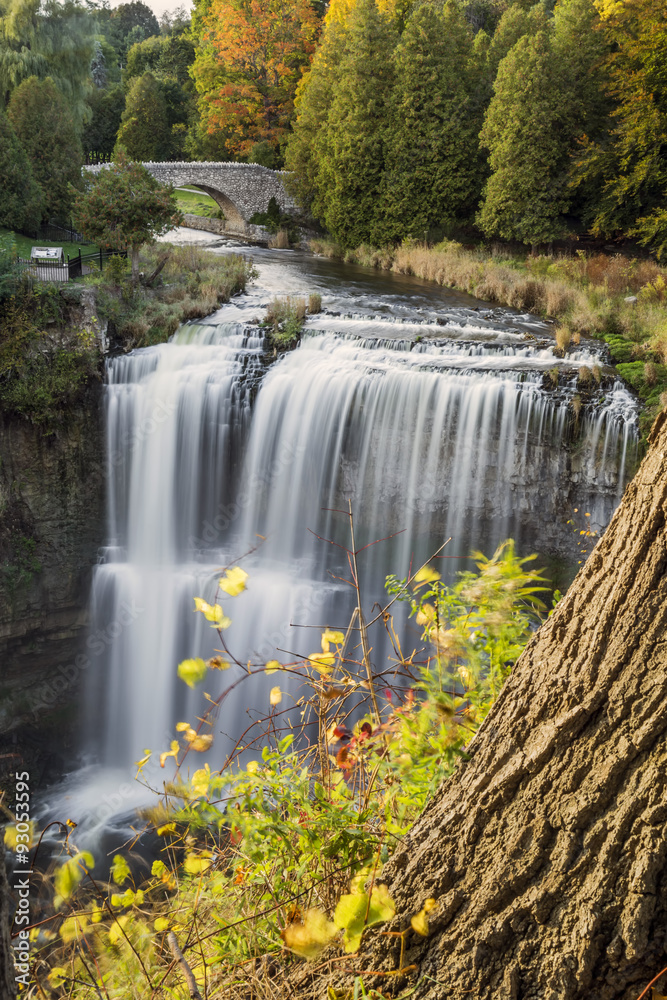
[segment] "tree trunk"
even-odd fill
[[[364,983],[392,993],[418,984],[410,999],[451,1000],[634,1000],[667,963],[667,415],[661,414],[651,432],[651,448],[604,535],[561,603],[522,653],[495,706],[470,746],[471,759],[461,763],[398,849],[382,874],[398,907],[390,930],[404,930],[429,896],[435,898],[428,939],[407,933],[404,965],[415,964],[418,970],[398,977],[364,977]],[[398,938],[374,934],[354,965],[358,969],[389,970],[398,968]],[[666,975],[655,983],[665,993]]]
[[[137,284],[139,279],[139,247],[133,247],[130,248],[131,262],[131,279],[133,284]]]
[[[10,893],[7,877],[3,850],[0,860],[0,1000],[13,1000],[16,996],[16,982],[14,976],[13,952],[10,932],[13,916]]]

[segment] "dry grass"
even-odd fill
[[[321,295],[318,293],[310,293],[308,300],[308,312],[311,314],[316,314],[321,312]]]
[[[279,229],[275,235],[269,238],[268,243],[269,248],[282,249],[289,249],[290,245],[289,234],[286,229]]]
[[[556,329],[555,336],[557,346],[563,351],[567,350],[570,344],[571,338],[571,332],[567,327],[561,326]]]

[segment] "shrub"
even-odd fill
[[[34,971],[46,988],[65,985],[71,997],[87,997],[92,976],[99,977],[110,996],[142,995],[157,980],[170,995],[180,991],[179,970],[163,946],[166,933],[187,940],[187,960],[196,983],[222,1000],[247,994],[264,980],[270,962],[272,995],[287,988],[292,965],[284,957],[285,946],[299,957],[317,959],[327,945],[339,941],[349,954],[358,951],[365,927],[391,919],[395,906],[382,884],[381,868],[445,777],[451,774],[492,705],[544,609],[537,596],[544,587],[540,573],[531,573],[507,541],[489,559],[475,552],[476,571],[462,574],[451,588],[444,585],[428,564],[407,580],[387,579],[389,597],[406,602],[426,646],[426,657],[402,656],[398,673],[375,675],[366,654],[360,663],[356,647],[363,635],[352,624],[350,645],[344,633],[325,628],[318,651],[296,662],[236,663],[246,677],[264,673],[278,676],[269,695],[269,716],[255,723],[242,739],[252,753],[237,748],[221,771],[192,767],[192,756],[209,749],[225,694],[213,699],[209,710],[197,723],[179,722],[170,749],[160,754],[161,767],[173,758],[176,769],[153,808],[143,814],[165,847],[144,884],[137,884],[123,855],[115,856],[107,887],[91,881],[92,858],[71,848],[52,878],[63,906],[50,926],[58,936]],[[231,664],[219,657],[182,661],[178,675],[191,688],[204,681],[212,692],[218,671],[226,671]],[[283,712],[285,679],[291,676],[303,684],[295,700],[303,722],[292,729]],[[245,589],[246,573],[235,566],[218,582],[227,599]],[[230,624],[216,600],[211,603],[196,598],[197,609],[221,632]],[[348,698],[366,699],[355,722],[349,716]],[[393,634],[389,602],[377,620]],[[139,763],[139,779],[146,782],[150,749]],[[86,934],[87,953],[80,948],[81,934]]]

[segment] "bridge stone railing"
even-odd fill
[[[271,197],[275,198],[282,211],[286,213],[297,211],[297,204],[284,187],[286,172],[273,170],[259,165],[230,162],[149,162],[142,164],[159,182],[177,187],[195,186],[202,189],[218,202],[232,226],[242,231],[249,219],[257,212],[265,212]],[[109,167],[109,163],[83,167],[94,174]]]

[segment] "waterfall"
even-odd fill
[[[320,539],[347,544],[348,518],[335,512],[352,500],[360,545],[400,532],[387,542],[368,549],[361,563],[368,603],[382,599],[385,574],[404,575],[451,535],[451,558],[442,564],[449,579],[474,547],[490,551],[504,538],[514,536],[526,549],[557,550],[571,530],[565,523],[576,505],[598,523],[605,526],[622,493],[628,460],[637,440],[636,403],[621,383],[606,375],[578,414],[573,408],[578,366],[600,360],[585,347],[569,360],[557,361],[550,349],[480,324],[476,342],[470,327],[442,331],[427,341],[413,329],[366,317],[362,320],[317,317],[297,350],[267,363],[257,329],[235,321],[183,326],[171,343],[110,359],[106,373],[109,540],[93,583],[92,612],[97,661],[89,692],[90,735],[104,764],[126,768],[148,748],[163,750],[174,736],[174,723],[200,714],[203,703],[176,678],[176,666],[185,656],[212,656],[218,636],[193,610],[193,596],[211,596],[219,570],[247,552],[248,591],[223,605],[234,621],[225,638],[241,662],[308,653],[313,646],[312,629],[289,626],[344,625],[351,611],[350,589],[337,579],[345,567],[342,551]],[[248,708],[265,708],[268,679],[259,677],[241,687],[224,705],[216,760],[249,723]],[[548,371],[559,368],[559,388],[550,387]],[[373,654],[380,661],[385,652],[379,644]]]

